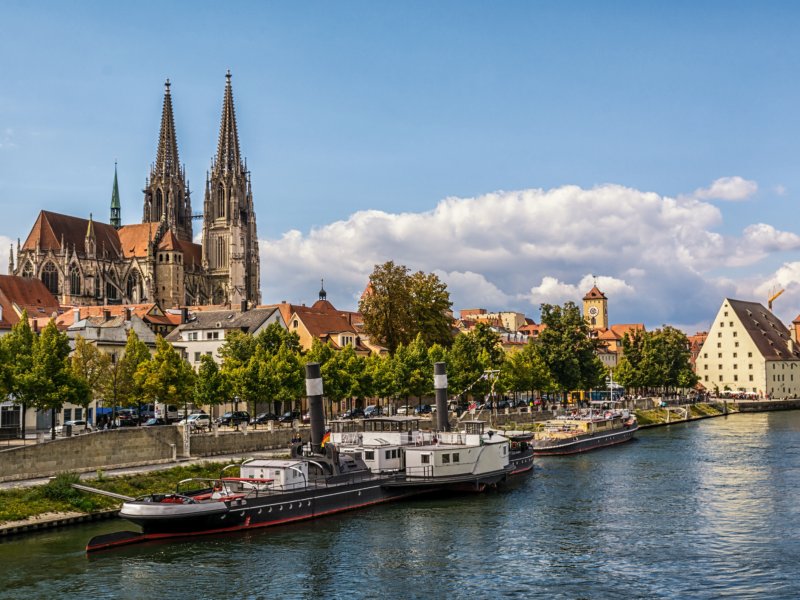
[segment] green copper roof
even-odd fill
[[[121,208],[119,194],[118,182],[117,171],[117,165],[115,161],[115,171],[111,204],[111,208],[114,209],[114,208],[119,209]]]

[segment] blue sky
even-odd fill
[[[519,309],[537,318],[539,302],[579,300],[589,276],[598,276],[612,297],[611,320],[701,326],[712,317],[724,295],[760,300],[771,286],[787,287],[778,315],[791,320],[800,310],[800,245],[794,217],[799,182],[800,6],[795,3],[675,2],[541,3],[537,2],[105,3],[4,3],[0,54],[0,204],[3,210],[0,243],[26,236],[40,209],[107,220],[114,164],[118,159],[124,223],[139,221],[144,181],[155,155],[164,79],[170,77],[180,153],[189,177],[195,210],[201,210],[204,176],[215,148],[226,68],[232,71],[242,149],[251,171],[262,251],[263,300],[313,301],[321,276],[335,304],[352,308],[374,263],[393,259],[414,269],[435,270],[449,283],[456,308]],[[528,202],[550,208],[505,220],[496,215]],[[464,216],[440,219],[447,197]],[[659,198],[649,212],[635,208],[651,193]],[[664,215],[673,199],[682,207],[680,220]],[[649,232],[646,239],[628,240],[631,231]],[[634,204],[621,213],[620,193]],[[575,185],[587,195],[559,193]]]

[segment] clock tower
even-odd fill
[[[607,297],[595,286],[583,297],[583,313],[585,319],[592,330],[604,330],[608,328]]]

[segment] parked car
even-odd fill
[[[264,424],[270,421],[278,421],[278,417],[276,414],[268,412],[262,412],[252,419],[251,424],[256,425],[260,424]]]
[[[142,426],[160,426],[168,424],[166,420],[161,418],[152,417],[143,423]]]
[[[349,419],[364,418],[364,410],[358,408],[354,408],[346,411],[341,416],[342,419]]]
[[[400,416],[408,415],[412,413],[413,409],[414,408],[408,405],[404,405],[406,406],[401,406],[397,408],[396,414]]]
[[[81,432],[85,430],[88,431],[92,431],[92,426],[84,420],[68,420],[62,425],[56,425],[54,429],[57,436],[66,433],[68,427],[71,427],[71,431],[73,435]],[[51,434],[53,430],[51,429]]]
[[[205,413],[194,413],[178,422],[178,425],[184,425],[188,422],[190,429],[196,429],[201,430],[209,428],[211,423],[211,420],[209,415]]]
[[[297,411],[287,411],[282,415],[278,418],[278,422],[286,424],[286,423],[291,424],[295,420],[300,419],[301,414]]]
[[[382,408],[377,405],[371,405],[366,407],[364,411],[364,418],[371,418],[379,416],[383,414]]]
[[[115,426],[119,427],[134,426],[139,425],[139,418],[135,409],[119,409],[116,414],[116,419]]]
[[[216,420],[217,425],[222,425],[237,426],[242,423],[250,423],[250,416],[248,412],[244,411],[228,411]]]
[[[414,409],[415,414],[420,415],[431,414],[432,410],[430,405],[426,404],[422,404]]]

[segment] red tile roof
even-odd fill
[[[146,257],[149,243],[155,236],[160,223],[155,222],[153,223],[145,223],[123,226],[118,230],[118,234],[122,251],[125,258],[138,257]]]
[[[2,319],[0,319],[0,329],[8,329],[19,321],[18,311],[27,310],[29,317],[45,317],[49,320],[60,308],[58,301],[49,291],[39,278],[30,278],[8,275],[0,275],[0,306],[2,306]]]
[[[24,250],[35,250],[38,242],[39,249],[46,250],[60,251],[62,241],[69,248],[74,247],[79,254],[84,254],[85,241],[89,220],[47,211],[41,211],[28,237],[23,245]],[[96,250],[99,255],[105,250],[118,254],[120,253],[120,241],[116,230],[110,225],[93,221],[93,226],[96,239]]]
[[[583,300],[596,299],[600,298],[604,299],[607,297],[595,285],[586,295]]]

